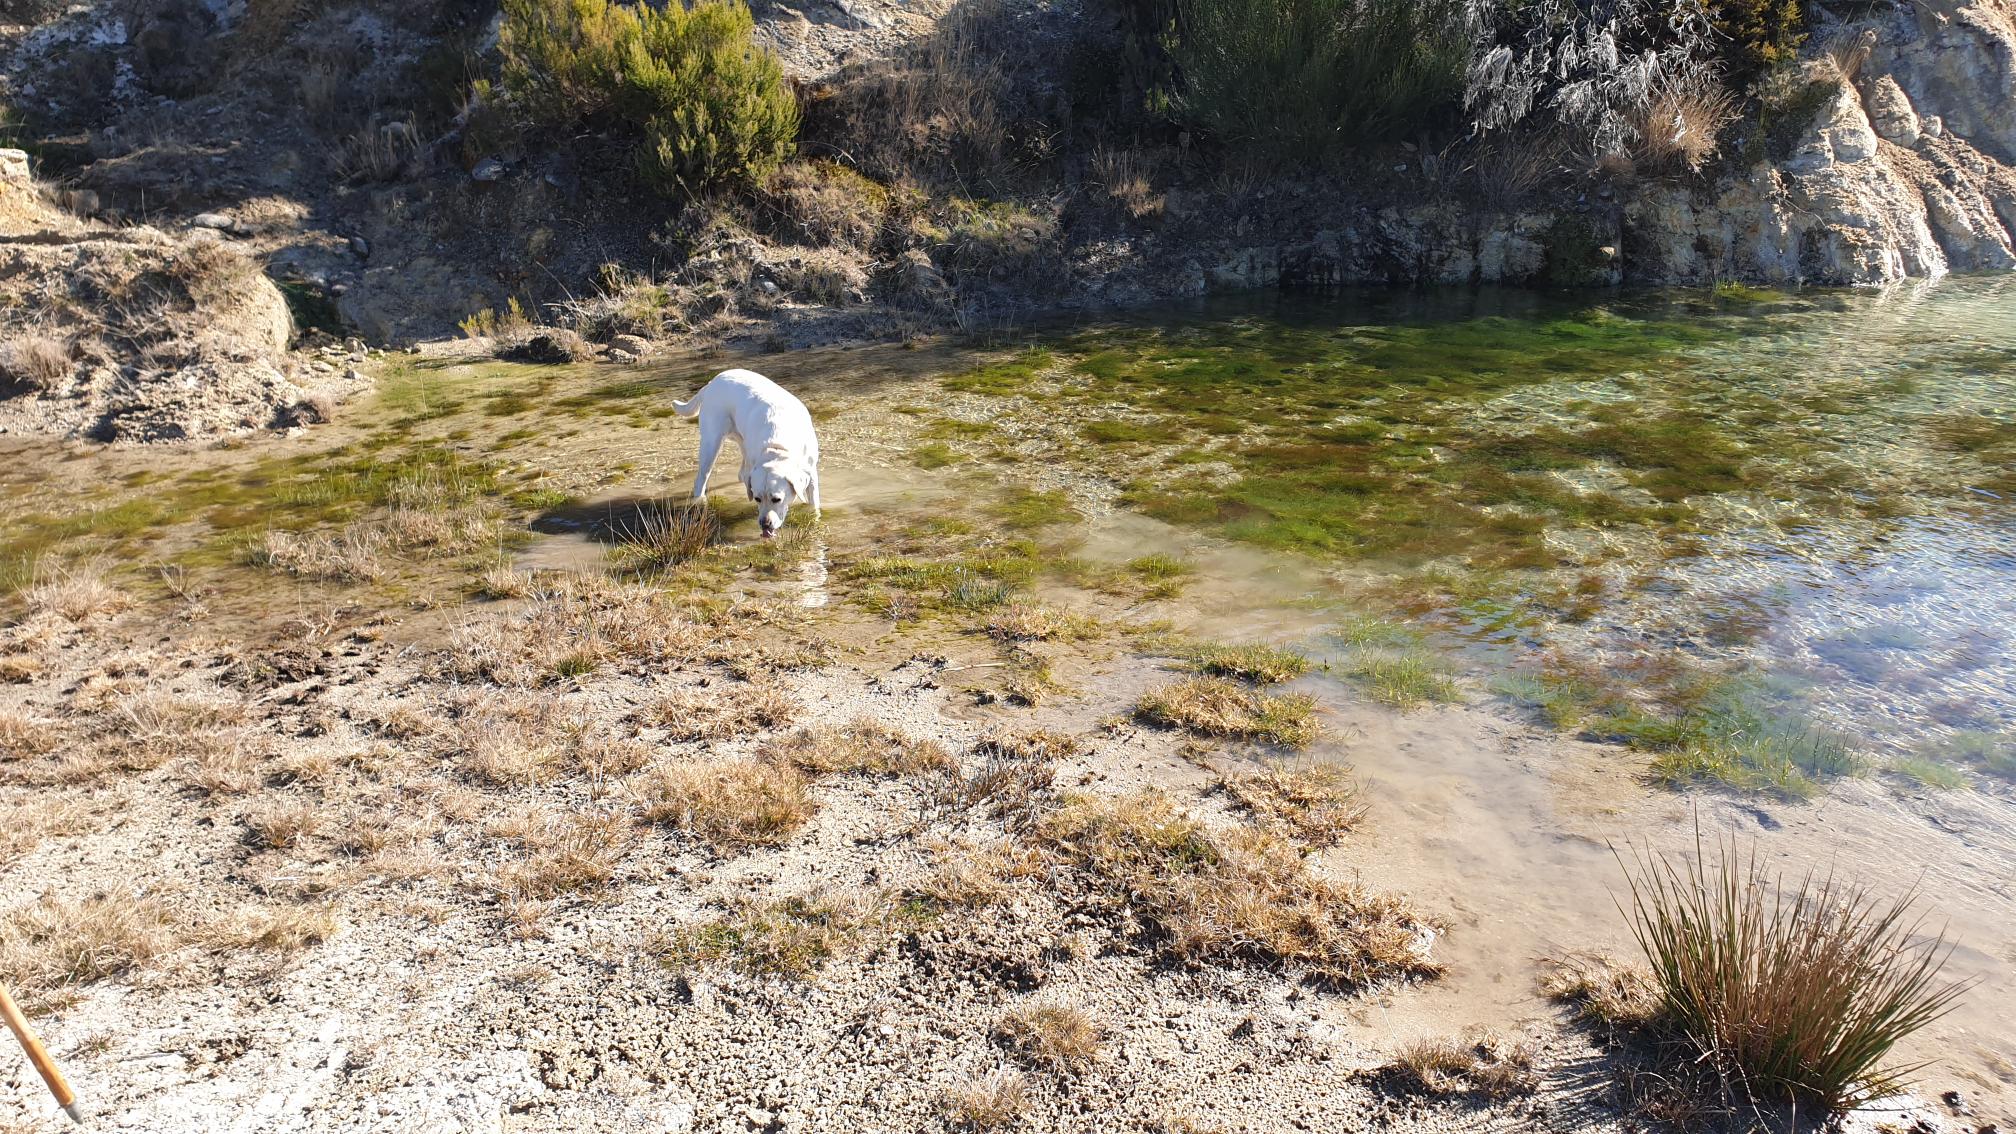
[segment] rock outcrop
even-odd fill
[[[1862,24],[1833,29],[1823,42],[1836,45],[1806,63],[1787,105],[1807,115],[1782,159],[1763,158],[1708,187],[1667,185],[1642,189],[1626,209],[1627,273],[1644,281],[1692,283],[1731,277],[1783,284],[1880,284],[1965,270],[2005,270],[2016,266],[2016,89],[2016,25],[2009,0],[1931,0],[1887,12]]]
[[[81,220],[54,207],[29,177],[27,157],[19,151],[0,151],[0,367],[0,432],[58,433],[110,440],[167,440],[203,437],[274,424],[304,398],[286,351],[293,329],[285,297],[255,264],[208,230],[178,237],[147,226],[115,228]]]

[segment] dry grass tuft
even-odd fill
[[[304,801],[291,800],[273,802],[249,810],[245,817],[247,829],[258,845],[279,849],[294,848],[307,838],[319,832],[322,825],[322,815],[316,806]]]
[[[957,769],[957,761],[936,741],[915,739],[894,728],[868,718],[858,718],[840,726],[821,725],[806,729],[764,747],[763,758],[787,764],[810,774],[860,774],[898,776]]]
[[[1534,1093],[1539,1084],[1532,1046],[1515,1043],[1493,1032],[1470,1034],[1461,1039],[1437,1038],[1419,1039],[1403,1047],[1383,1070],[1384,1078],[1404,1090],[1440,1095],[1477,1094],[1496,1099]]]
[[[534,586],[534,576],[529,572],[515,568],[507,563],[500,563],[489,567],[479,579],[478,588],[481,597],[493,599],[507,599],[522,598],[532,593]]]
[[[37,583],[29,589],[24,597],[30,612],[54,614],[73,623],[83,623],[99,615],[114,613],[131,605],[131,599],[106,579],[105,569],[101,565],[90,563],[56,571],[52,576]]]
[[[1301,695],[1268,695],[1255,692],[1227,678],[1198,677],[1180,680],[1144,695],[1136,711],[1138,716],[1149,723],[1210,736],[1248,739],[1290,747],[1306,746],[1319,732],[1314,699]]]
[[[1892,1069],[1881,1066],[1895,1044],[1945,1014],[1971,985],[1939,976],[1952,948],[1943,933],[1925,934],[1923,916],[1912,917],[1915,889],[1886,902],[1857,886],[1809,874],[1795,885],[1769,875],[1757,856],[1740,854],[1732,839],[1715,863],[1698,839],[1694,854],[1677,863],[1671,858],[1642,859],[1631,880],[1635,935],[1650,965],[1661,998],[1660,1024],[1692,1045],[1702,1059],[1754,1096],[1789,1098],[1835,1114],[1902,1091],[1913,1068]]]
[[[382,527],[351,524],[340,533],[269,531],[252,551],[252,563],[299,577],[331,581],[374,582],[383,579],[388,571],[384,559],[390,541]]]
[[[480,704],[458,723],[455,757],[462,768],[480,780],[501,787],[527,787],[549,783],[561,772],[572,738],[565,723],[557,719],[558,709],[551,701],[497,701]]]
[[[1345,770],[1333,764],[1311,763],[1293,767],[1278,766],[1255,772],[1238,773],[1221,777],[1218,785],[1240,806],[1263,823],[1315,846],[1333,846],[1362,821],[1366,813],[1356,785]]]
[[[742,737],[786,726],[800,714],[802,707],[793,697],[773,685],[745,684],[724,688],[680,689],[664,695],[639,711],[638,718],[641,724],[667,729],[672,740],[691,741]]]
[[[931,847],[934,865],[908,892],[908,896],[938,909],[975,908],[1005,903],[1015,882],[1045,876],[1050,864],[1044,853],[1017,840],[1004,839],[980,847],[963,842],[938,842]]]
[[[496,877],[497,889],[508,898],[523,902],[548,902],[564,895],[603,890],[612,883],[623,858],[636,840],[630,819],[619,811],[580,813],[546,820],[521,835],[533,851],[529,857],[501,868]]]
[[[986,629],[991,636],[1004,641],[1045,641],[1054,640],[1075,641],[1095,636],[1099,630],[1098,622],[1091,617],[1017,599],[1002,607],[987,623]]]
[[[245,948],[258,948],[290,955],[331,939],[340,930],[341,922],[333,906],[326,904],[263,907],[244,913],[223,927],[209,931],[202,937],[206,948],[219,952]]]
[[[1152,191],[1152,178],[1155,163],[1139,151],[1110,149],[1102,145],[1093,150],[1090,160],[1092,176],[1110,198],[1119,203],[1133,219],[1139,220],[1160,214],[1166,205],[1165,197]]]
[[[705,842],[718,851],[748,847],[779,846],[818,811],[804,776],[792,766],[759,759],[736,762],[663,766],[645,772],[632,787],[643,802],[645,819],[671,826]]]
[[[1069,1006],[1052,1004],[1026,1005],[1008,1014],[994,1028],[994,1037],[1030,1065],[1059,1072],[1072,1071],[1089,1065],[1097,1058],[1104,1040],[1104,1029],[1086,1012]]]
[[[60,991],[120,975],[177,946],[179,941],[168,905],[158,899],[124,894],[104,894],[79,900],[50,895],[0,916],[0,982],[32,1005]]]
[[[1739,101],[1713,77],[1696,75],[1683,79],[1669,79],[1656,86],[1634,124],[1640,137],[1633,156],[1639,167],[1670,168],[1682,166],[1696,172],[1717,151],[1719,133],[1739,117]]]
[[[1026,1085],[1021,1073],[1010,1070],[999,1070],[982,1079],[972,1081],[948,1091],[945,1102],[947,1117],[959,1127],[974,1130],[989,1130],[1001,1128],[1017,1122],[1029,1109]]]
[[[71,374],[74,367],[71,344],[47,334],[30,333],[19,336],[0,347],[0,385],[37,392],[51,390]]]
[[[671,569],[697,558],[718,540],[721,531],[720,516],[702,500],[679,506],[656,508],[643,512],[635,523],[619,533],[619,541],[611,550],[612,559],[623,569],[643,573],[654,573]]]
[[[1660,1007],[1658,991],[1647,970],[1627,966],[1606,955],[1591,953],[1571,953],[1565,957],[1545,959],[1539,990],[1551,999],[1573,1005],[1579,1019],[1613,1031],[1643,1028],[1655,1021]]]
[[[1130,798],[1077,800],[1041,820],[1040,837],[1056,856],[1081,870],[1086,881],[1142,922],[1150,937],[1174,958],[1191,963],[1248,963],[1298,971],[1337,985],[1358,986],[1387,977],[1435,974],[1439,969],[1426,952],[1432,933],[1401,899],[1314,878],[1295,849],[1258,831],[1215,832],[1177,811],[1165,798],[1144,793]]]
[[[933,801],[941,810],[964,811],[985,805],[990,815],[1018,828],[1032,821],[1050,798],[1055,779],[1054,760],[1079,752],[1077,739],[1049,731],[1040,730],[1026,733],[1000,734],[983,739],[973,749],[980,762],[972,770],[950,776],[939,788]]]
[[[93,829],[91,808],[86,800],[66,798],[47,792],[39,792],[24,797],[18,802],[0,811],[0,867],[4,867],[13,859],[32,850],[46,837],[84,834]]]
[[[0,710],[0,761],[24,760],[54,752],[62,742],[62,734],[55,722],[40,718],[31,717],[17,711]]]

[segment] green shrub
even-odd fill
[[[1170,102],[1177,118],[1228,143],[1279,158],[1303,158],[1333,153],[1360,143],[1393,138],[1420,126],[1460,97],[1473,37],[1463,0],[1177,0],[1178,24],[1167,45],[1179,72],[1179,89]]]
[[[1746,83],[1774,66],[1794,59],[1806,36],[1803,0],[1721,0],[1714,8],[1713,25],[1720,38],[1720,50],[1729,78],[1739,83]]]
[[[615,121],[642,134],[635,151],[640,175],[659,191],[762,180],[791,154],[798,124],[798,106],[775,57],[752,42],[753,18],[740,0],[698,0],[690,9],[674,2],[661,9],[595,0],[505,0],[500,43],[503,84],[533,117],[544,122]]]

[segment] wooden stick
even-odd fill
[[[0,985],[0,1016],[20,1042],[32,1064],[45,1082],[58,1104],[73,1121],[82,1124],[83,1118],[75,1103],[75,1095],[22,1013],[4,987]]]

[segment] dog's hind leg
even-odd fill
[[[813,509],[815,520],[821,519],[819,476],[819,471],[816,463],[812,466],[809,489],[809,501]]]
[[[703,420],[701,424],[701,433],[699,451],[699,463],[692,494],[695,503],[705,502],[707,482],[725,439],[726,431],[718,422]]]

